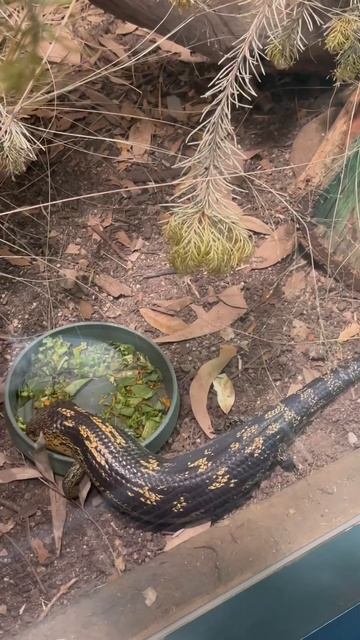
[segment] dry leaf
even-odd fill
[[[5,523],[0,522],[0,536],[4,534],[6,534],[15,526],[15,522],[12,518]]]
[[[49,489],[52,520],[52,525],[57,558],[60,555],[62,543],[63,532],[66,519],[66,510],[67,500],[62,494],[62,479],[58,477],[55,478],[57,490]]]
[[[63,31],[60,39],[54,43],[44,40],[39,44],[39,53],[49,62],[58,63],[65,62],[72,65],[79,65],[81,62],[81,52],[79,46],[75,42],[74,37],[70,34],[63,35]]]
[[[335,120],[340,110],[337,106],[328,109],[305,124],[300,130],[294,139],[290,157],[290,162],[293,167],[294,173],[297,178],[301,175],[311,160],[323,141],[325,136]]]
[[[215,379],[213,383],[214,388],[216,392],[217,396],[218,403],[220,407],[225,414],[229,413],[235,401],[235,392],[233,384],[231,379],[227,375],[223,373],[218,375]]]
[[[76,269],[70,269],[64,268],[59,271],[59,273],[62,277],[58,281],[59,285],[66,290],[71,290],[76,286],[77,282],[76,282],[79,276],[80,275]]]
[[[82,507],[84,507],[85,502],[89,492],[91,488],[91,481],[87,475],[85,475],[80,482],[78,495],[79,501]]]
[[[115,567],[118,573],[123,573],[126,569],[126,564],[123,556],[120,556],[116,558],[114,563],[115,565]]]
[[[132,23],[120,21],[118,19],[116,28],[115,33],[119,35],[125,35],[131,33],[133,33],[138,28],[137,26],[132,24]]]
[[[0,258],[3,258],[7,262],[13,266],[17,266],[22,267],[31,265],[31,260],[29,257],[21,255],[16,255],[12,253],[9,249],[5,247],[0,247]]]
[[[94,310],[90,302],[89,302],[85,300],[81,300],[80,302],[79,309],[80,315],[83,320],[90,320],[93,314]]]
[[[246,309],[241,309],[229,306],[222,302],[220,302],[202,317],[197,319],[181,331],[164,336],[156,339],[155,342],[159,343],[174,342],[188,340],[219,331],[230,325],[246,313]]]
[[[52,468],[50,462],[49,454],[47,449],[43,433],[41,433],[36,443],[35,449],[33,457],[34,462],[41,475],[53,483],[54,481],[54,476]]]
[[[289,388],[287,394],[287,396],[291,395],[298,392],[302,387],[303,385],[300,383],[292,383]]]
[[[247,304],[245,300],[243,292],[240,285],[235,285],[229,287],[220,293],[218,294],[218,298],[223,302],[229,306],[243,309],[247,309]]]
[[[175,299],[163,300],[158,300],[154,301],[155,305],[174,312],[179,312],[188,306],[192,303],[192,299],[189,295],[184,297]]]
[[[219,332],[220,336],[222,337],[224,341],[229,342],[235,337],[235,333],[233,329],[230,327],[226,327]]]
[[[259,219],[255,217],[251,216],[245,214],[241,216],[240,221],[242,227],[248,230],[267,235],[272,233],[272,231],[268,225]]]
[[[222,345],[220,348],[219,356],[202,365],[191,383],[189,392],[191,405],[193,413],[199,425],[209,438],[213,438],[215,434],[207,408],[207,400],[210,387],[214,380],[221,372],[228,363],[236,354],[237,350],[235,346],[231,345]]]
[[[277,263],[292,253],[295,247],[295,230],[294,225],[290,223],[287,223],[279,227],[274,232],[256,248],[251,264],[251,269],[261,269],[269,267]]]
[[[1,604],[0,607],[0,615],[6,615],[7,613],[7,606],[5,604]]]
[[[122,110],[118,103],[110,99],[105,95],[87,86],[83,85],[82,88],[82,92],[90,99],[90,103],[101,107],[101,110],[104,111],[103,115],[112,125],[119,126],[119,117],[122,113]]]
[[[196,63],[201,62],[207,62],[208,58],[202,55],[197,53],[193,53],[188,49],[170,40],[162,38],[155,36],[159,40],[158,45],[162,50],[172,54],[177,54],[179,59],[186,62]]]
[[[81,248],[80,245],[76,245],[75,243],[69,243],[65,251],[66,254],[73,255],[78,255],[80,251]]]
[[[299,294],[305,289],[306,283],[306,275],[304,271],[296,271],[287,279],[283,288],[284,293],[286,298],[289,299],[297,298]]]
[[[151,120],[145,119],[137,122],[133,125],[130,130],[128,139],[131,145],[134,157],[137,160],[144,160],[146,157],[151,144],[152,135],[154,131],[154,126]]]
[[[124,61],[128,59],[128,55],[124,46],[114,40],[114,39],[107,35],[103,35],[98,37],[99,42],[105,46],[109,50],[113,52],[120,60]]]
[[[358,335],[360,331],[360,326],[357,322],[353,322],[348,325],[347,325],[343,331],[339,334],[338,341],[342,343],[347,341]]]
[[[187,528],[182,530],[178,533],[170,536],[166,536],[166,543],[164,551],[168,551],[172,549],[178,545],[205,531],[211,527],[211,522],[207,522],[196,526]]]
[[[188,326],[183,320],[176,318],[154,310],[147,308],[142,308],[138,310],[142,316],[149,325],[163,333],[167,334],[171,332],[175,332],[180,331],[187,328]]]
[[[157,598],[157,594],[156,590],[152,587],[148,587],[141,593],[143,594],[146,606],[151,607],[155,602]]]
[[[5,455],[1,450],[0,453],[0,467],[2,467],[5,463],[6,459]]]
[[[31,467],[26,466],[17,467],[3,470],[0,471],[0,484],[6,484],[11,482],[20,480],[24,480],[41,477],[41,473],[36,469]]]
[[[303,376],[306,384],[310,383],[311,382],[315,379],[319,377],[319,373],[315,370],[310,368],[304,367],[303,370]]]
[[[291,333],[292,337],[301,338],[299,339],[305,340],[308,338],[310,331],[309,327],[302,321],[294,318],[293,322],[293,326],[291,330]]]
[[[95,284],[101,288],[113,297],[117,298],[121,296],[131,296],[132,294],[131,288],[111,276],[105,274],[101,274],[95,277]]]
[[[132,246],[132,241],[124,230],[121,230],[115,234],[115,238],[126,247],[131,248]]]
[[[40,564],[44,564],[47,560],[49,557],[49,553],[44,544],[40,538],[34,538],[32,539],[31,540],[31,545],[32,549],[36,555],[37,559]]]

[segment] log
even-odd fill
[[[230,51],[234,41],[246,33],[252,18],[249,3],[239,4],[230,1],[227,6],[223,0],[211,0],[208,4],[209,10],[184,10],[180,11],[171,6],[169,0],[92,0],[93,4],[118,18],[144,28],[155,31],[164,36],[171,34],[171,39],[184,46],[209,58],[210,61],[217,62]],[[290,72],[328,74],[333,66],[333,58],[318,44],[319,32],[315,30],[309,38],[310,42],[310,47],[306,49],[299,62],[292,68]],[[326,4],[336,7],[339,3],[334,0],[329,0]],[[266,68],[271,71],[271,65],[266,63]]]

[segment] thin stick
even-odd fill
[[[34,577],[42,593],[46,594],[46,590],[31,563],[21,549],[8,534],[3,534],[4,536],[21,556],[27,565],[30,571]]]
[[[94,233],[100,237],[123,261],[124,259],[124,255],[120,249],[112,242],[102,230],[99,225],[95,224],[96,225],[90,225],[90,227]],[[122,262],[121,264],[125,267],[125,266]]]
[[[44,609],[43,611],[38,618],[38,622],[42,621],[48,614],[54,605],[59,599],[62,595],[66,594],[68,590],[72,587],[73,584],[77,582],[79,578],[76,577],[72,579],[69,582],[64,585],[62,585],[58,592],[52,599]]]

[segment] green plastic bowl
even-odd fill
[[[33,460],[35,445],[18,426],[15,418],[17,411],[17,393],[23,384],[30,365],[32,355],[37,352],[43,340],[49,336],[66,338],[68,340],[95,340],[108,343],[115,342],[132,345],[136,350],[147,355],[153,366],[159,369],[162,375],[164,385],[168,396],[171,400],[171,405],[164,419],[154,434],[144,442],[144,447],[156,453],[169,438],[177,423],[180,402],[177,382],[174,370],[169,360],[156,344],[138,333],[125,327],[109,323],[84,322],[64,326],[46,333],[34,341],[22,351],[10,369],[5,386],[5,409],[9,433],[14,445],[29,458]],[[73,462],[69,457],[49,452],[50,461],[54,472],[64,476]],[[87,396],[85,386],[75,397],[74,401],[87,411],[93,411],[97,403],[90,392]]]

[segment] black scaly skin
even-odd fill
[[[116,507],[150,528],[169,530],[204,520],[216,520],[244,502],[255,487],[283,457],[283,453],[314,415],[360,379],[360,357],[346,366],[336,369],[326,377],[316,379],[266,412],[194,450],[173,458],[164,458],[150,453],[125,431],[119,432],[107,423],[69,403],[59,403],[39,412],[28,425],[28,434],[34,439],[42,430],[48,448],[72,456],[76,462],[64,485],[67,496],[74,496],[74,484],[86,472],[94,484]]]

